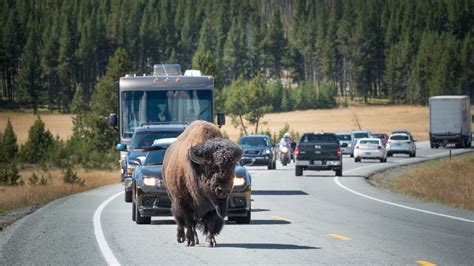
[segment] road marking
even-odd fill
[[[443,214],[425,210],[420,209],[411,207],[404,205],[391,202],[383,200],[370,196],[364,194],[353,190],[343,185],[339,182],[339,178],[337,176],[334,178],[334,182],[340,187],[352,193],[366,198],[369,199],[383,203],[394,206],[407,209],[424,213],[442,217],[453,219],[466,222],[474,223],[474,220],[471,220],[459,217]],[[374,165],[369,165],[371,166],[366,166],[350,170],[343,173],[345,174],[349,173],[349,172],[361,169],[376,166]]]
[[[416,263],[424,266],[436,266],[437,264],[427,261],[421,260],[420,261],[416,261]]]
[[[93,217],[94,231],[98,245],[108,265],[121,265],[118,261],[111,250],[105,238],[102,228],[100,220],[101,220],[101,214],[106,205],[110,203],[114,199],[124,193],[123,191],[112,196],[103,202],[96,210]]]
[[[348,241],[352,240],[352,239],[343,235],[338,234],[334,233],[330,233],[332,234],[328,234],[333,237],[341,240]]]
[[[293,223],[293,221],[289,219],[287,219],[283,217],[275,215],[272,215],[272,220],[280,220],[285,221],[291,223]]]

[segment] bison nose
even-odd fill
[[[230,193],[231,190],[229,189],[224,188],[220,187],[217,187],[215,190],[216,196],[221,199],[223,199],[227,198]]]

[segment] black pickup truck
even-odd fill
[[[338,138],[334,133],[306,133],[301,137],[296,149],[296,158],[295,175],[300,177],[303,173],[303,170],[334,170],[337,176],[342,176],[343,165],[342,164],[342,157],[340,145]]]

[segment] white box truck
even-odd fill
[[[470,103],[470,98],[467,96],[435,96],[429,98],[429,112],[430,140],[431,148],[436,148],[450,144],[455,144],[457,148],[464,147],[470,147],[472,140],[471,124]]]

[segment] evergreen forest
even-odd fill
[[[241,84],[257,80],[259,84],[270,84],[268,93],[277,95],[266,111],[283,111],[319,107],[318,103],[305,103],[312,92],[321,93],[315,100],[336,95],[349,98],[358,97],[364,100],[374,97],[386,98],[392,103],[427,104],[429,96],[448,94],[468,94],[474,100],[474,0],[186,0],[134,1],[118,0],[3,0],[0,4],[0,107],[46,108],[50,111],[81,113],[88,108],[94,108],[94,103],[81,106],[92,101],[94,97],[110,100],[110,95],[100,89],[100,81],[106,79],[107,88],[115,86],[118,76],[125,74],[115,72],[121,69],[140,74],[152,72],[153,63],[179,63],[183,69],[200,68],[205,74],[215,76],[218,96],[224,98]],[[121,56],[126,66],[114,66],[110,64],[114,55]],[[232,107],[223,100],[218,108]],[[108,69],[115,70],[114,74],[107,75]],[[100,109],[101,102],[97,100],[96,107]]]

